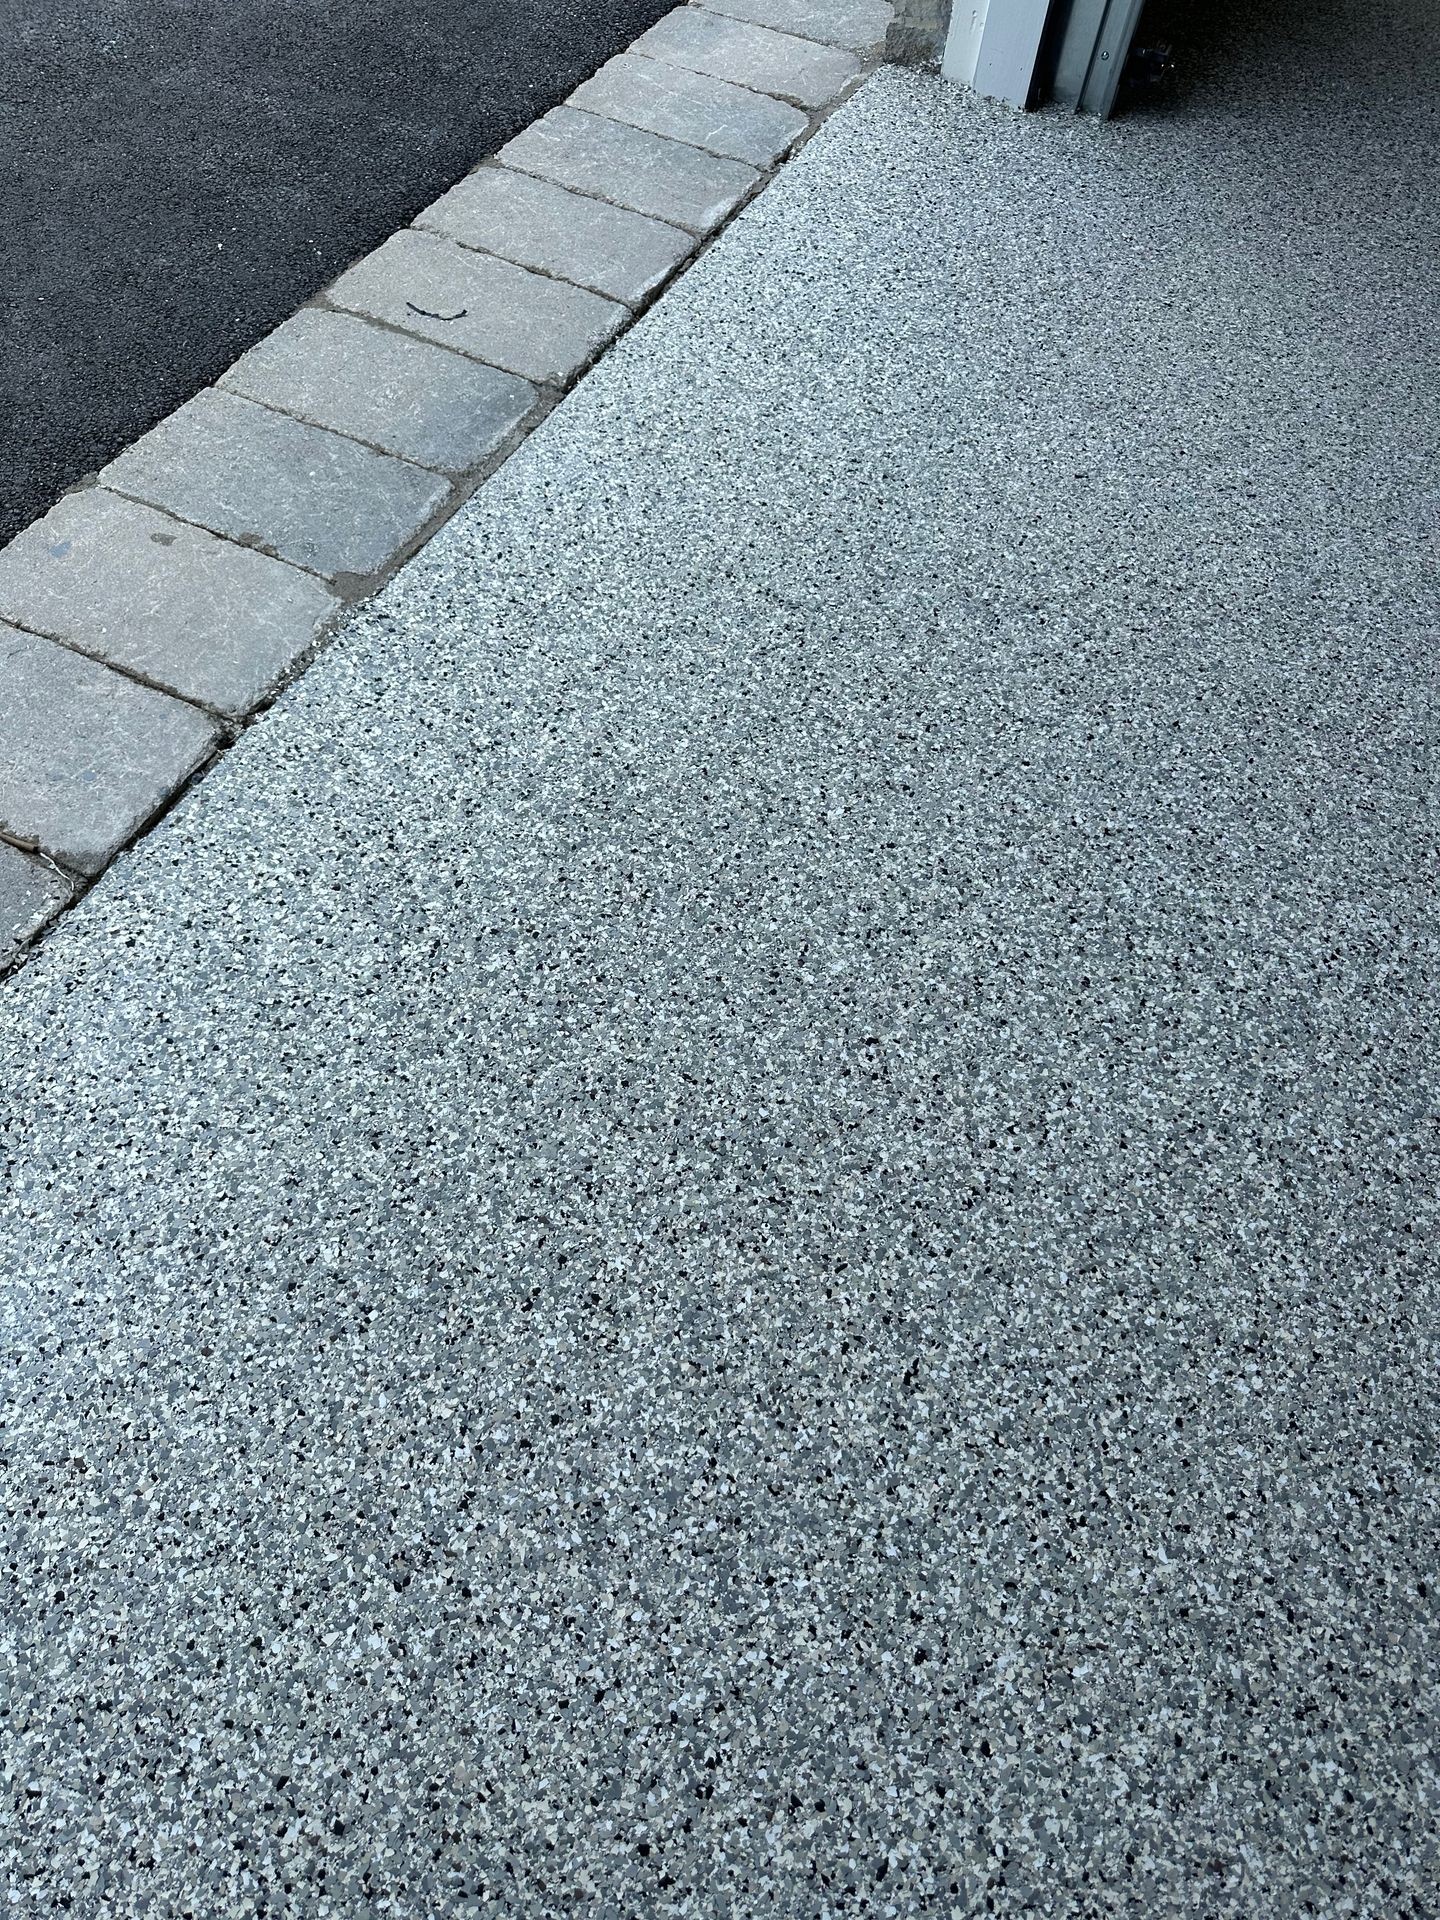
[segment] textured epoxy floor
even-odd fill
[[[1423,1915],[1435,1905],[1435,1492],[1435,201],[1415,189],[1433,149],[1434,105],[1368,86],[1419,12],[1299,9],[1181,118],[1097,128],[992,112],[909,75],[876,79],[219,770],[94,892],[4,995],[7,1735],[5,1870],[25,1912],[227,1915]],[[1353,36],[1331,83],[1324,36]]]

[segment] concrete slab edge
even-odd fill
[[[0,624],[63,648],[82,672],[112,674],[140,712],[185,709],[210,728],[214,746],[195,764],[156,764],[139,820],[132,789],[98,858],[93,840],[96,781],[104,788],[107,748],[132,772],[146,741],[66,741],[67,756],[85,772],[88,840],[72,848],[54,821],[63,768],[45,769],[49,828],[40,831],[23,785],[36,742],[4,739],[25,701],[6,701],[0,660],[0,851],[26,890],[26,911],[0,943],[0,979],[13,974],[111,863],[145,836],[330,643],[341,626],[482,487],[568,391],[698,257],[878,65],[880,51],[826,38],[827,21],[854,41],[887,0],[690,0],[600,71],[622,69],[599,94],[594,79],[462,179],[409,226],[349,268],[216,380],[0,549]],[[787,69],[792,58],[809,94],[827,97],[801,108]],[[695,69],[687,32],[700,28],[706,71]],[[625,63],[647,96],[627,108]],[[358,520],[366,565],[350,566]]]

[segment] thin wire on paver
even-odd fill
[[[323,573],[280,554],[262,538],[237,537],[104,477],[61,498],[81,498],[94,491],[108,492],[226,545],[252,548],[275,562],[323,582],[338,605],[277,669],[262,692],[240,712],[226,712],[191,694],[182,694],[78,637],[27,622],[24,611],[0,594],[0,617],[14,628],[59,645],[123,679],[190,706],[216,726],[216,746],[199,764],[187,771],[130,833],[116,838],[101,866],[89,874],[75,871],[40,847],[19,828],[0,826],[0,839],[52,869],[64,881],[70,896],[8,961],[0,957],[0,976],[22,965],[45,935],[86,892],[107,866],[155,827],[243,733],[260,718],[328,646],[353,610],[376,593],[492,476],[568,391],[707,249],[874,68],[877,48],[865,54],[850,46],[794,32],[788,25],[778,33],[810,48],[826,47],[850,57],[856,69],[827,102],[812,109],[732,75],[707,72],[652,51],[668,19],[683,38],[687,17],[696,12],[741,28],[754,27],[762,37],[777,32],[748,16],[727,11],[723,0],[695,0],[695,6],[678,8],[640,39],[655,36],[650,49],[636,44],[614,59],[637,59],[668,73],[733,89],[803,115],[803,124],[769,162],[743,161],[674,134],[657,134],[610,113],[566,101],[561,109],[639,135],[652,142],[688,150],[732,167],[741,166],[755,175],[708,228],[691,225],[671,214],[639,209],[592,187],[554,182],[566,194],[607,205],[685,231],[694,244],[649,289],[628,300],[612,301],[621,313],[612,333],[568,366],[556,380],[531,380],[537,399],[488,456],[462,472],[429,467],[318,419],[224,384],[226,375],[206,391],[243,397],[250,406],[349,442],[369,452],[445,479],[449,491],[439,504],[393,551],[383,565],[366,574]],[[350,313],[367,324],[452,354],[476,365],[495,364],[426,332],[412,331],[380,315],[336,306],[329,293],[363,262],[357,262],[300,309]],[[503,255],[424,225],[424,213],[399,233],[441,235],[460,251],[499,261],[514,272],[594,294],[594,290],[549,268],[514,262]],[[486,167],[542,180],[549,177],[505,158],[502,154],[484,158],[449,192],[454,192]],[[597,74],[574,89],[577,94],[594,85]],[[17,544],[48,516],[17,535]]]

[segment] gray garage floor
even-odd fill
[[[1420,7],[1297,5],[1179,114],[1099,127],[1009,116],[910,75],[877,78],[206,783],[109,874],[5,994],[6,1657],[14,1671],[7,1865],[38,1911],[438,1915],[1422,1915],[1435,1887],[1435,664],[1437,387],[1433,105],[1386,81],[1394,32],[1433,58],[1436,24]]]

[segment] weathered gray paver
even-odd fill
[[[229,537],[265,547],[288,560],[330,577],[373,574],[392,560],[445,502],[449,488],[439,476],[232,394],[212,389],[201,393],[122,453],[100,476],[104,482]]]
[[[419,216],[416,225],[600,293],[633,307],[655,290],[696,245],[690,232],[526,174],[501,167],[484,167],[471,174]]]
[[[218,736],[215,725],[197,709],[137,683],[48,639],[0,626],[0,831],[82,872],[96,872],[209,754]]]
[[[380,319],[532,380],[563,386],[576,376],[628,318],[624,307],[587,290],[555,281],[503,260],[477,253],[435,234],[410,229],[396,234],[340,277],[325,296],[337,306]]]
[[[754,168],[636,128],[562,105],[531,125],[501,150],[498,158],[505,164],[704,234],[713,229],[753,188],[760,177]]]
[[[8,965],[31,938],[68,902],[71,889],[63,878],[41,860],[0,841],[0,967]]]
[[[780,158],[809,127],[808,115],[787,103],[683,67],[627,54],[617,56],[571,95],[569,105],[763,168]]]
[[[92,488],[64,499],[0,552],[0,617],[61,639],[183,696],[237,717],[254,708],[296,657],[309,646],[340,603],[314,576],[100,488]]]
[[[883,44],[893,9],[882,0],[693,0],[697,7],[803,37],[864,52]]]
[[[679,7],[634,41],[633,52],[731,81],[812,109],[829,105],[862,70],[852,53],[694,7]]]
[[[421,465],[461,473],[482,463],[536,404],[536,389],[524,379],[346,313],[307,307],[244,355],[221,379],[220,385]]]

